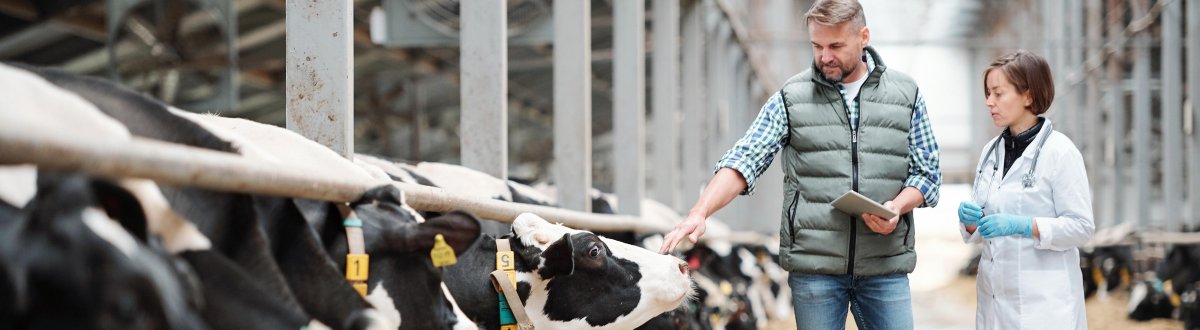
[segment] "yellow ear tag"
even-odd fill
[[[720,284],[720,290],[723,295],[728,296],[732,293],[733,289],[731,284],[729,282],[722,280]]]
[[[457,260],[455,253],[451,247],[446,243],[442,234],[437,234],[435,237],[435,242],[430,254],[434,267],[442,267],[455,264]]]

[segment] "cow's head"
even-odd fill
[[[115,328],[130,329],[153,328],[203,328],[197,311],[200,304],[196,287],[189,285],[177,264],[169,260],[161,250],[146,245],[145,220],[141,208],[131,194],[110,183],[81,176],[43,173],[39,175],[37,194],[21,212],[18,218],[0,223],[0,293],[0,328]]]
[[[426,329],[451,327],[459,322],[470,322],[457,318],[442,289],[442,270],[431,263],[430,254],[437,235],[441,234],[457,255],[462,255],[480,235],[480,221],[472,215],[464,212],[451,212],[425,221],[403,202],[402,194],[394,186],[386,185],[368,191],[362,198],[351,205],[362,223],[366,250],[370,257],[367,301],[395,322],[404,315],[401,327],[405,329]],[[323,208],[328,214],[320,217],[326,219],[324,224],[314,224],[322,233],[322,239],[330,254],[340,269],[345,269],[346,241],[341,221],[335,208],[331,205]],[[313,208],[300,205],[307,218],[312,219]]]
[[[530,287],[526,308],[534,323],[552,328],[633,328],[662,313],[673,310],[692,296],[692,285],[686,265],[682,260],[602,237],[590,232],[573,229],[550,223],[532,214],[522,214],[513,222],[513,231],[516,237],[514,249],[529,269],[521,270],[518,280],[529,283]]]

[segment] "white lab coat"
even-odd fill
[[[1088,242],[1094,231],[1090,189],[1082,157],[1070,139],[1057,131],[1049,135],[1040,132],[1038,136],[1012,164],[1007,175],[1003,175],[1004,146],[998,146],[1000,157],[980,155],[982,170],[973,189],[973,201],[984,208],[984,214],[1006,213],[1034,217],[1041,237],[1027,238],[1017,235],[984,239],[979,233],[969,234],[960,222],[960,230],[966,242],[982,243],[983,247],[977,279],[978,299],[976,329],[1087,329],[1082,280],[1078,247]],[[1040,140],[1047,138],[1035,171],[1035,184],[1025,189],[1022,178],[1028,171]],[[992,162],[999,162],[998,170],[992,171]],[[986,154],[994,139],[983,147]],[[1043,129],[1051,125],[1048,119]]]

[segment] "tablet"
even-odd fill
[[[890,219],[898,215],[891,210],[876,202],[854,191],[848,191],[831,203],[832,206],[852,216],[859,216],[864,213],[872,214],[886,219]]]

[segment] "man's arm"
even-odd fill
[[[749,194],[754,190],[755,182],[773,161],[774,156],[783,146],[787,137],[787,123],[786,110],[780,94],[776,93],[767,102],[743,137],[716,164],[716,172],[689,213],[687,219],[676,226],[674,230],[665,236],[659,253],[670,253],[685,236],[693,243],[697,242],[704,232],[706,219],[729,203],[739,194]]]
[[[909,176],[905,182],[905,187],[912,187],[919,191],[922,197],[921,202],[917,207],[932,207],[936,206],[940,196],[941,175],[940,170],[940,156],[939,147],[935,138],[926,108],[926,104],[922,94],[918,91],[911,121],[909,136]]]
[[[746,189],[747,185],[741,173],[731,168],[721,168],[711,179],[694,206],[689,212],[686,220],[677,225],[675,229],[664,237],[664,241],[659,250],[659,254],[672,252],[685,235],[691,243],[696,243],[705,231],[705,222],[708,217],[730,203],[733,199]]]

